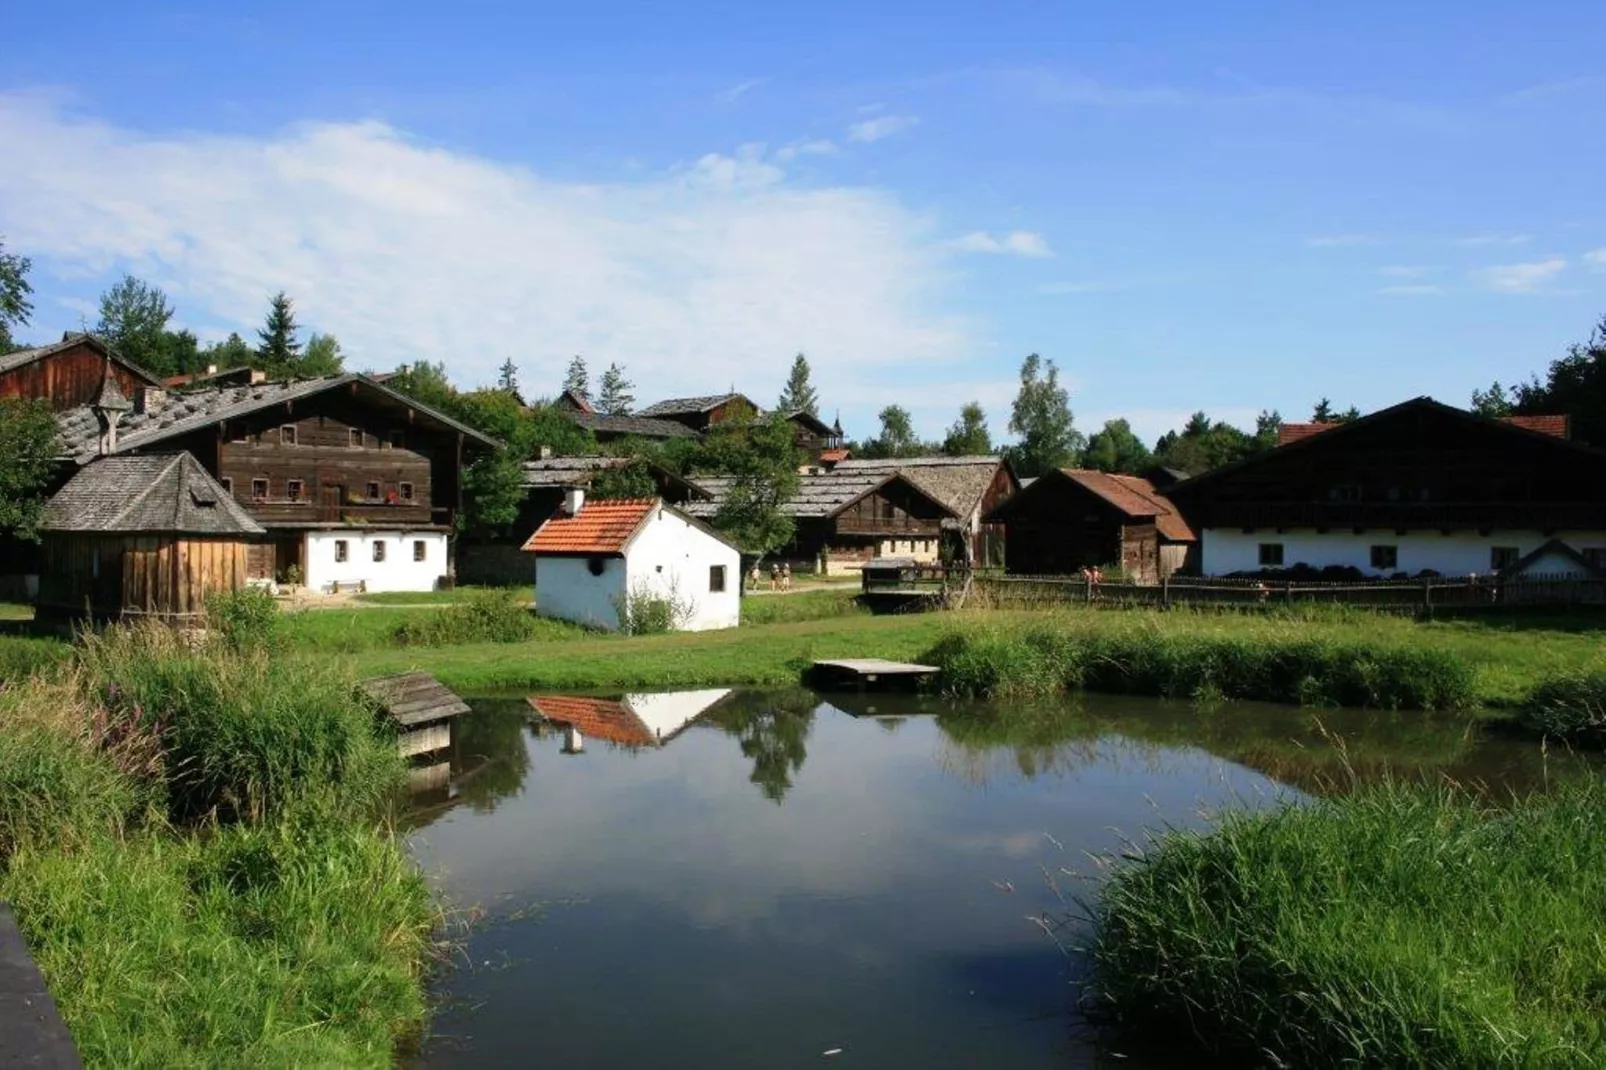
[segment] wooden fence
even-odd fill
[[[1087,603],[1168,607],[1173,605],[1272,606],[1302,603],[1335,604],[1418,612],[1445,609],[1475,609],[1502,606],[1551,606],[1606,605],[1606,579],[1568,575],[1534,575],[1505,579],[1489,576],[1331,582],[1276,579],[1230,579],[1206,577],[1173,577],[1154,585],[1106,581],[1093,585],[1080,576],[1021,576],[976,572],[972,596],[1001,607],[1059,603]],[[918,576],[887,587],[935,592],[956,587],[962,582],[958,571],[927,565]],[[878,585],[866,580],[865,593],[877,593]]]

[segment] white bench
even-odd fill
[[[355,580],[335,580],[330,585],[330,593],[337,594],[347,591],[354,591],[358,593],[366,593],[367,580],[363,579]]]

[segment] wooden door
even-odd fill
[[[326,521],[339,521],[341,510],[344,503],[345,488],[342,484],[325,483],[322,487],[322,495],[320,503],[320,519]]]

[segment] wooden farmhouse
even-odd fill
[[[829,575],[855,572],[874,558],[894,556],[928,562],[938,560],[945,531],[957,533],[960,519],[955,510],[902,473],[865,472],[800,475],[798,490],[780,509],[795,520],[794,540],[779,556],[808,563]],[[722,477],[700,477],[697,484],[710,494],[709,500],[688,503],[685,508],[693,514],[711,520],[729,493],[732,480]]]
[[[1118,568],[1134,583],[1155,583],[1185,567],[1197,537],[1173,504],[1145,478],[1089,470],[1067,469],[1047,473],[991,511],[987,519],[1006,529],[1005,563],[1008,573],[1024,575],[1071,575],[1086,567]]]
[[[0,398],[42,399],[59,411],[90,404],[99,396],[104,379],[111,376],[125,397],[131,397],[143,387],[161,387],[161,382],[149,373],[120,357],[101,341],[87,334],[67,333],[59,343],[0,355]]]
[[[1168,494],[1200,535],[1202,570],[1208,574],[1245,574],[1300,568],[1388,576],[1489,574],[1512,568],[1547,546],[1554,557],[1558,543],[1595,567],[1606,563],[1606,452],[1567,440],[1565,418],[1553,417],[1504,421],[1481,417],[1422,396],[1352,421],[1293,437],[1273,450],[1176,484]]]
[[[1000,525],[986,518],[994,508],[1020,490],[1020,481],[1007,461],[997,456],[923,457],[871,460],[845,459],[832,466],[832,477],[900,475],[930,498],[942,503],[954,516],[944,529],[953,532],[950,558],[967,559],[978,566],[1001,565],[1004,559],[1004,531]]]
[[[697,433],[703,433],[716,424],[735,419],[751,418],[761,411],[757,405],[743,395],[733,392],[726,394],[662,400],[647,407],[633,415],[640,418],[668,420],[680,424]]]
[[[671,629],[691,631],[734,627],[739,623],[741,564],[738,548],[719,532],[660,499],[587,501],[584,489],[570,489],[562,512],[543,523],[523,546],[534,558],[534,578],[539,590],[538,613],[611,632],[628,628],[634,605],[643,600],[668,602],[674,609]]]
[[[187,452],[102,457],[78,471],[47,503],[41,533],[42,566],[37,604],[40,618],[89,617],[97,619],[142,616],[181,621],[202,616],[208,595],[238,588],[246,581],[249,550],[266,532]]]
[[[805,471],[818,468],[828,469],[847,457],[847,452],[843,447],[844,437],[839,420],[832,425],[827,425],[818,417],[804,410],[798,410],[788,414],[787,420],[792,425],[795,445],[805,456]]]
[[[599,444],[633,438],[656,441],[696,437],[697,432],[683,422],[635,415],[609,415],[596,412],[589,401],[566,389],[553,403],[578,426],[590,432]]]
[[[496,445],[492,439],[359,373],[315,379],[216,387],[174,393],[146,385],[124,400],[115,378],[106,379],[109,391],[97,401],[58,413],[65,460],[86,467],[104,457],[187,451],[265,531],[248,547],[247,572],[250,579],[286,581],[297,574],[310,589],[429,590],[452,572],[449,538],[462,495],[462,465]]]

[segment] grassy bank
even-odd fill
[[[1129,1030],[1190,1030],[1215,1051],[1231,1058],[1305,1066],[1360,1065],[1530,1067],[1597,1065],[1606,1060],[1606,958],[1600,953],[1600,919],[1606,915],[1606,839],[1598,831],[1606,790],[1594,779],[1493,807],[1455,789],[1384,787],[1266,813],[1228,813],[1211,834],[1171,833],[1117,866],[1094,909],[1092,1005]]]
[[[436,916],[425,885],[384,823],[384,807],[406,775],[393,741],[335,666],[232,648],[221,638],[197,646],[155,626],[114,630],[86,640],[63,669],[0,689],[0,897],[9,901],[88,1066],[389,1066],[398,1042],[420,1026],[424,1011],[422,972]]]

